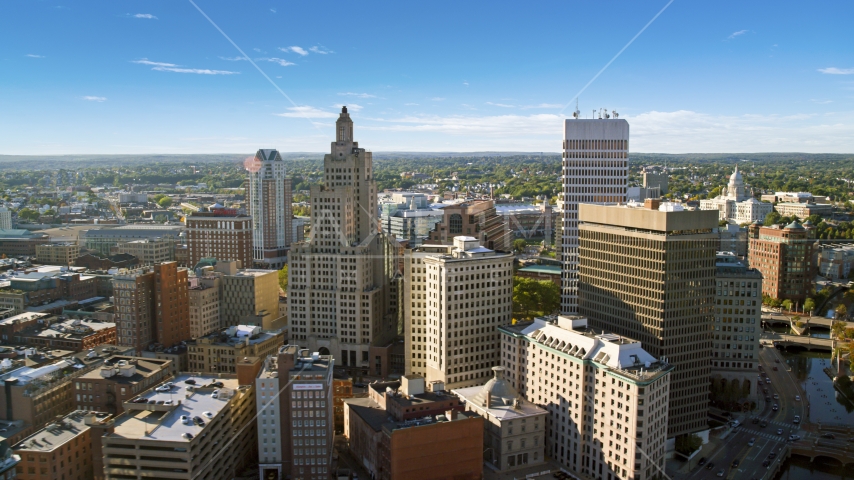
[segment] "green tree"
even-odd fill
[[[814,302],[816,301],[811,298],[807,298],[805,302],[804,303],[804,310],[811,313],[816,307],[816,303]]]
[[[517,252],[517,253],[521,253],[526,248],[527,244],[525,240],[523,239],[515,239],[512,245],[513,246],[513,250]]]
[[[764,224],[766,226],[770,226],[775,224],[780,223],[782,217],[778,212],[774,211],[773,211],[767,215],[765,219]]]
[[[287,293],[288,279],[288,265],[285,265],[282,269],[278,271],[278,280],[280,288]]]
[[[690,456],[691,454],[702,446],[702,440],[697,434],[689,434],[677,437],[675,447],[676,451],[686,456]]]
[[[781,302],[781,306],[786,310],[791,310],[793,303],[790,299],[786,299]]]
[[[165,196],[156,202],[158,205],[163,208],[167,208],[172,205],[173,201],[170,197]]]
[[[513,297],[512,295],[514,317],[521,320],[528,320],[538,316],[551,314],[559,307],[560,301],[560,290],[558,286],[550,281],[540,281],[523,277],[514,277]]]
[[[836,309],[836,314],[837,318],[846,318],[847,316],[847,307],[843,304],[839,304]]]
[[[846,330],[847,325],[846,322],[837,321],[832,324],[831,333],[833,338],[839,338],[843,336]]]

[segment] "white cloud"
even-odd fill
[[[465,86],[469,86],[469,83],[466,81],[464,81],[463,84]]]
[[[749,32],[749,30],[741,30],[739,31],[734,32],[727,38],[732,39],[745,34]]]
[[[429,100],[436,102],[437,102],[446,100],[446,98],[442,97],[434,97]]]
[[[309,106],[300,106],[296,107],[292,107],[288,108],[288,112],[273,114],[277,116],[293,118],[308,118],[312,119],[323,118],[338,118],[338,114],[322,110]]]
[[[259,48],[253,48],[253,50],[260,53],[261,51],[261,49]]]
[[[192,68],[184,68],[179,65],[170,63],[158,62],[151,61],[145,58],[133,61],[131,63],[153,66],[152,70],[180,73],[185,73],[209,75],[228,75],[239,74],[240,72],[227,71],[223,70],[200,69]]]
[[[277,13],[275,8],[271,8],[270,11],[273,13]]]
[[[818,69],[818,71],[825,74],[844,75],[850,75],[854,74],[854,68],[844,68],[842,69],[835,67],[826,68]]]
[[[632,128],[632,152],[680,153],[789,152],[834,153],[849,153],[854,150],[854,112],[838,112],[830,114],[758,115],[751,114],[724,116],[682,110],[671,112],[648,112],[627,118]],[[390,150],[432,151],[440,144],[443,150],[454,151],[501,150],[510,151],[559,151],[565,117],[552,114],[508,115],[487,116],[465,115],[442,116],[410,115],[397,118],[379,118],[360,126],[360,130],[385,132],[381,137],[385,143],[372,146],[373,151]]]
[[[339,92],[338,95],[345,96],[354,96],[354,97],[366,99],[367,98],[376,98],[376,96],[371,94],[364,93],[344,92]]]
[[[25,56],[32,58],[45,58],[45,57],[41,55],[31,54],[26,54]]]
[[[332,51],[328,50],[324,47],[320,46],[313,46],[309,48],[309,51],[319,54],[326,54],[335,53]]]
[[[489,102],[484,102],[488,105],[506,108],[515,108],[515,106],[514,105],[504,104]]]
[[[220,56],[219,58],[223,60],[230,61],[244,61],[248,59],[245,57],[240,56],[230,57],[226,57]]]
[[[281,66],[291,66],[296,64],[283,59],[274,57],[271,58],[259,58],[255,60],[258,61],[265,61],[279,64]]]
[[[541,103],[537,105],[529,105],[523,106],[520,108],[525,109],[559,109],[563,107],[565,105],[559,104]]]
[[[106,97],[94,96],[83,96],[82,99],[87,101],[102,102],[106,101],[107,99]]]
[[[282,51],[287,53],[290,52],[296,53],[302,56],[304,56],[308,55],[308,52],[304,49],[298,46],[291,46],[289,47],[279,47],[278,49]]]
[[[819,104],[829,104],[834,102],[831,100],[825,100],[811,99],[812,102]]]
[[[420,104],[414,103],[406,103],[403,105],[408,106],[417,106]]]
[[[345,105],[343,104],[339,104],[333,105],[333,107],[338,109],[339,111],[342,107],[346,106],[347,107],[349,112],[355,113],[358,112],[364,108],[360,105],[351,103],[349,103]]]
[[[159,18],[151,14],[144,14],[141,13],[133,15],[134,18],[147,19],[155,19]]]

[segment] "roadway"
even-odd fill
[[[694,467],[684,478],[715,479],[720,470],[724,471],[724,479],[760,479],[768,470],[762,464],[772,452],[776,457],[773,461],[779,461],[778,455],[787,441],[789,434],[797,434],[803,438],[807,436],[805,431],[801,430],[799,425],[793,423],[794,415],[800,415],[802,421],[806,421],[805,395],[796,381],[787,370],[787,365],[776,349],[767,347],[760,350],[759,357],[763,370],[757,371],[763,373],[763,387],[768,393],[761,392],[756,411],[749,413],[733,415],[742,422],[740,426],[731,430],[718,448],[708,456],[706,465]],[[739,467],[733,469],[732,465],[735,459],[739,459]],[[772,406],[775,402],[778,406],[778,411],[773,411]],[[754,446],[748,446],[750,439],[754,439]],[[801,395],[801,401],[794,400],[796,395]],[[766,374],[770,381],[770,385],[765,382]],[[713,464],[712,469],[707,468],[709,462]],[[772,398],[776,394],[778,399]]]

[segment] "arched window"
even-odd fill
[[[453,234],[458,233],[462,233],[462,216],[459,214],[451,214],[449,221],[449,233]]]

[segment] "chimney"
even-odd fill
[[[660,199],[646,199],[644,202],[644,207],[647,209],[654,210],[658,210],[660,206],[661,202]]]

